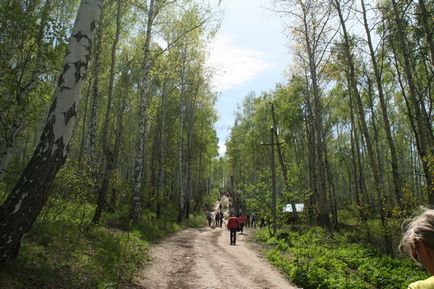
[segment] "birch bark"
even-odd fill
[[[69,143],[71,139],[76,120],[76,109],[79,103],[81,86],[86,74],[90,55],[90,49],[99,21],[104,0],[82,0],[78,11],[77,16],[64,60],[63,70],[58,80],[51,107],[48,114],[45,126],[38,145],[31,159],[14,188],[0,209],[0,263],[6,263],[16,258],[18,254],[22,238],[29,231],[45,204],[48,196],[48,189],[58,171],[64,163],[67,155]]]
[[[152,34],[152,30],[153,22],[155,17],[154,12],[154,0],[151,0],[149,6],[147,24],[146,37],[144,45],[143,74],[140,96],[139,121],[139,128],[134,165],[134,180],[132,206],[130,213],[130,218],[133,222],[137,222],[141,214],[141,200],[142,202],[141,194],[142,180],[144,164],[144,148],[147,119],[146,112],[149,101],[148,89],[149,81],[149,74],[151,66],[150,55],[150,46]]]

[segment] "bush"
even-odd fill
[[[413,281],[426,278],[426,273],[407,259],[397,259],[382,255],[379,251],[374,248],[351,242],[351,235],[343,234],[330,235],[321,228],[315,227],[302,232],[286,232],[277,236],[285,236],[279,240],[269,236],[267,230],[259,230],[256,236],[257,240],[266,244],[272,248],[266,254],[268,260],[283,271],[295,284],[306,289],[329,288],[348,288],[357,289],[380,288],[404,288]]]
[[[42,288],[53,289],[66,288],[70,289],[79,288],[109,288],[114,284],[130,280],[141,264],[147,260],[148,242],[142,238],[140,233],[136,232],[128,233],[99,226],[95,227],[88,227],[85,223],[79,225],[73,221],[67,223],[65,214],[73,211],[70,207],[75,206],[70,204],[62,216],[58,216],[60,220],[48,221],[39,220],[23,241],[18,259],[10,265],[5,268],[0,276],[0,288]]]

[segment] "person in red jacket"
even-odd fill
[[[237,217],[233,214],[231,214],[229,218],[227,223],[227,227],[230,232],[230,245],[236,245],[236,233],[239,225],[239,221]]]
[[[238,218],[239,224],[240,234],[243,234],[243,229],[245,225],[246,221],[246,216],[242,213],[241,213]]]

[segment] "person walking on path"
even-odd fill
[[[242,213],[241,213],[238,218],[239,224],[240,234],[243,234],[243,229],[246,222],[246,216]]]
[[[227,228],[230,232],[230,245],[236,245],[236,233],[238,229],[239,223],[239,221],[237,217],[233,214],[231,214],[228,220],[227,224]]]
[[[220,213],[220,220],[219,227],[222,228],[224,217],[223,211],[220,211],[219,215]]]
[[[422,212],[418,215],[411,219],[404,221],[403,228],[405,228],[405,232],[398,248],[403,252],[407,253],[412,259],[423,266],[432,276],[424,280],[422,280],[412,283],[408,287],[408,289],[434,289],[434,210],[422,208]]]
[[[256,228],[256,214],[254,213],[252,213],[250,217],[250,223],[251,221],[250,227],[255,228]]]
[[[220,220],[221,216],[219,211],[218,210],[215,214],[215,227],[218,227],[220,223]]]
[[[211,213],[208,209],[206,212],[206,217],[208,222],[208,226],[211,226],[212,218]]]

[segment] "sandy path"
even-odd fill
[[[222,228],[188,229],[166,238],[152,248],[151,253],[152,262],[135,278],[136,288],[157,289],[182,289],[186,288],[199,289],[227,289],[231,288],[248,289],[296,288],[273,267],[263,259],[254,248],[254,244],[247,239],[254,233],[247,228],[243,236],[238,234],[236,246],[229,246],[229,232]]]

